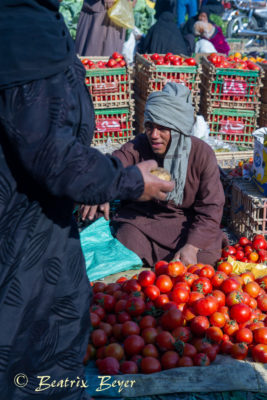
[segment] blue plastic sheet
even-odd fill
[[[82,231],[80,235],[82,250],[85,258],[87,275],[91,281],[97,280],[109,275],[132,269],[138,269],[142,267],[142,261],[136,254],[125,247],[115,238],[111,234],[109,222],[102,217]]]

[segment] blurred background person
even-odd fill
[[[81,11],[77,27],[75,46],[76,53],[82,56],[111,56],[114,51],[121,53],[125,37],[126,31],[125,29],[114,24],[110,19],[107,13],[108,9],[113,6],[115,0],[85,0]]]
[[[222,53],[228,55],[230,48],[224,36],[221,28],[209,20],[209,15],[207,10],[205,6],[200,12],[198,16],[198,21],[194,25],[193,29],[195,35],[200,37],[200,40],[196,43],[195,52],[198,53],[210,53],[215,52]]]
[[[177,26],[174,12],[173,11],[173,2],[171,1],[165,0],[164,11],[159,14],[157,22],[150,28],[146,36],[141,39],[139,46],[139,52],[143,54],[148,53],[156,53],[165,54],[171,52],[174,54],[178,54],[191,55],[190,46],[185,40],[180,30]]]
[[[177,0],[177,24],[179,28],[185,21],[187,13],[188,14],[188,18],[194,17],[197,13],[198,9],[197,4],[197,0]]]

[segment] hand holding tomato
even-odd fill
[[[180,260],[185,266],[189,265],[190,264],[196,264],[197,262],[197,254],[199,250],[198,248],[190,244],[187,244],[180,249],[178,251],[175,255],[174,259]]]

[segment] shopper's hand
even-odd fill
[[[187,244],[181,248],[175,255],[174,259],[179,260],[186,266],[190,264],[196,264],[197,262],[197,254],[199,250],[198,248],[190,244]]]
[[[144,181],[144,192],[138,200],[140,201],[159,200],[163,201],[166,200],[167,194],[174,189],[174,181],[168,182],[160,179],[150,173],[151,170],[157,168],[157,164],[155,160],[145,161],[140,163],[136,165],[139,169],[143,177]]]
[[[97,209],[98,209],[104,213],[104,219],[109,220],[110,203],[105,203],[103,204],[98,206],[98,205],[91,206],[87,205],[81,205],[80,208],[79,212],[81,216],[83,221],[87,219],[92,220],[94,219]]]

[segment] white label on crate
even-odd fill
[[[98,132],[119,131],[121,130],[120,121],[119,119],[111,118],[107,118],[103,119],[100,119],[96,120],[96,131]]]
[[[118,91],[118,82],[112,82],[110,83],[105,82],[101,83],[98,83],[93,85],[93,93],[96,93],[101,91],[106,92],[114,92]]]
[[[230,134],[243,134],[244,132],[244,125],[242,122],[238,121],[226,121],[222,120],[224,121],[220,121],[220,132]]]
[[[223,89],[223,94],[230,95],[237,95],[242,96],[246,95],[247,91],[247,83],[244,81],[232,79],[226,79],[224,80]]]

